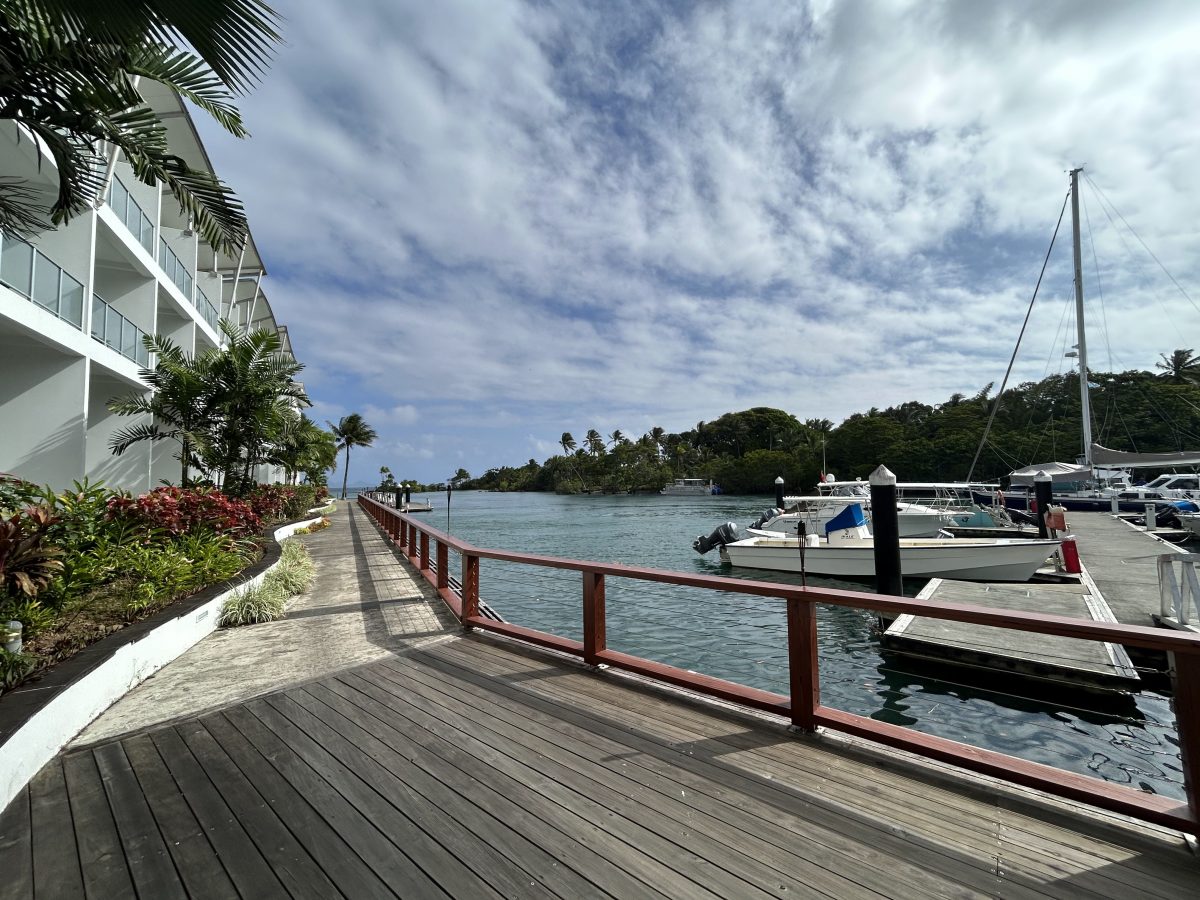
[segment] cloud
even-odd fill
[[[473,471],[552,454],[561,431],[683,429],[732,409],[764,404],[837,421],[853,411],[915,399],[936,403],[956,391],[972,394],[1004,372],[1065,193],[1067,169],[1084,162],[1101,195],[1085,180],[1086,266],[1093,367],[1148,367],[1162,351],[1193,345],[1200,308],[1176,291],[1125,226],[1116,209],[1184,286],[1196,284],[1199,121],[1191,107],[1200,85],[1193,49],[1200,40],[1200,11],[1188,4],[1060,3],[960,3],[669,4],[379,3],[284,6],[287,44],[257,92],[241,104],[255,138],[239,144],[200,123],[218,167],[243,198],[271,274],[269,295],[307,367],[305,382],[323,410],[362,411],[385,437],[403,441],[418,423],[430,440],[365,450],[369,457],[406,453],[434,480],[460,464]],[[1073,290],[1064,225],[1017,367],[1018,380],[1063,370]]]

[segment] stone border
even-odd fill
[[[260,581],[280,560],[280,543],[299,529],[319,521],[319,517],[303,519],[277,527],[262,559],[226,582],[210,586],[141,621],[113,633],[50,669],[44,676],[6,693],[0,704],[0,810],[6,807],[28,781],[84,728],[121,697],[216,629],[221,608],[230,593]]]

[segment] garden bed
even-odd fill
[[[279,541],[315,520],[308,518],[271,529],[261,558],[233,579],[208,587],[86,647],[72,657],[44,671],[36,681],[26,683],[5,694],[0,704],[0,809],[59,750],[110,705],[164,665],[173,660],[215,629],[223,605],[233,592],[261,580],[279,561],[281,550]]]

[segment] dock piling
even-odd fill
[[[903,586],[900,552],[896,478],[885,466],[881,465],[869,476],[872,516],[872,526],[876,584],[879,593],[903,596]]]
[[[774,480],[775,488],[776,507],[780,509],[784,509],[784,480],[781,475]]]
[[[1046,539],[1050,537],[1046,519],[1052,500],[1052,478],[1043,471],[1039,471],[1034,477],[1039,539]]]

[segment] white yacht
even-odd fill
[[[711,495],[720,493],[719,488],[713,484],[711,480],[706,481],[698,478],[680,478],[664,486],[659,493],[663,495],[686,496],[696,496]]]

